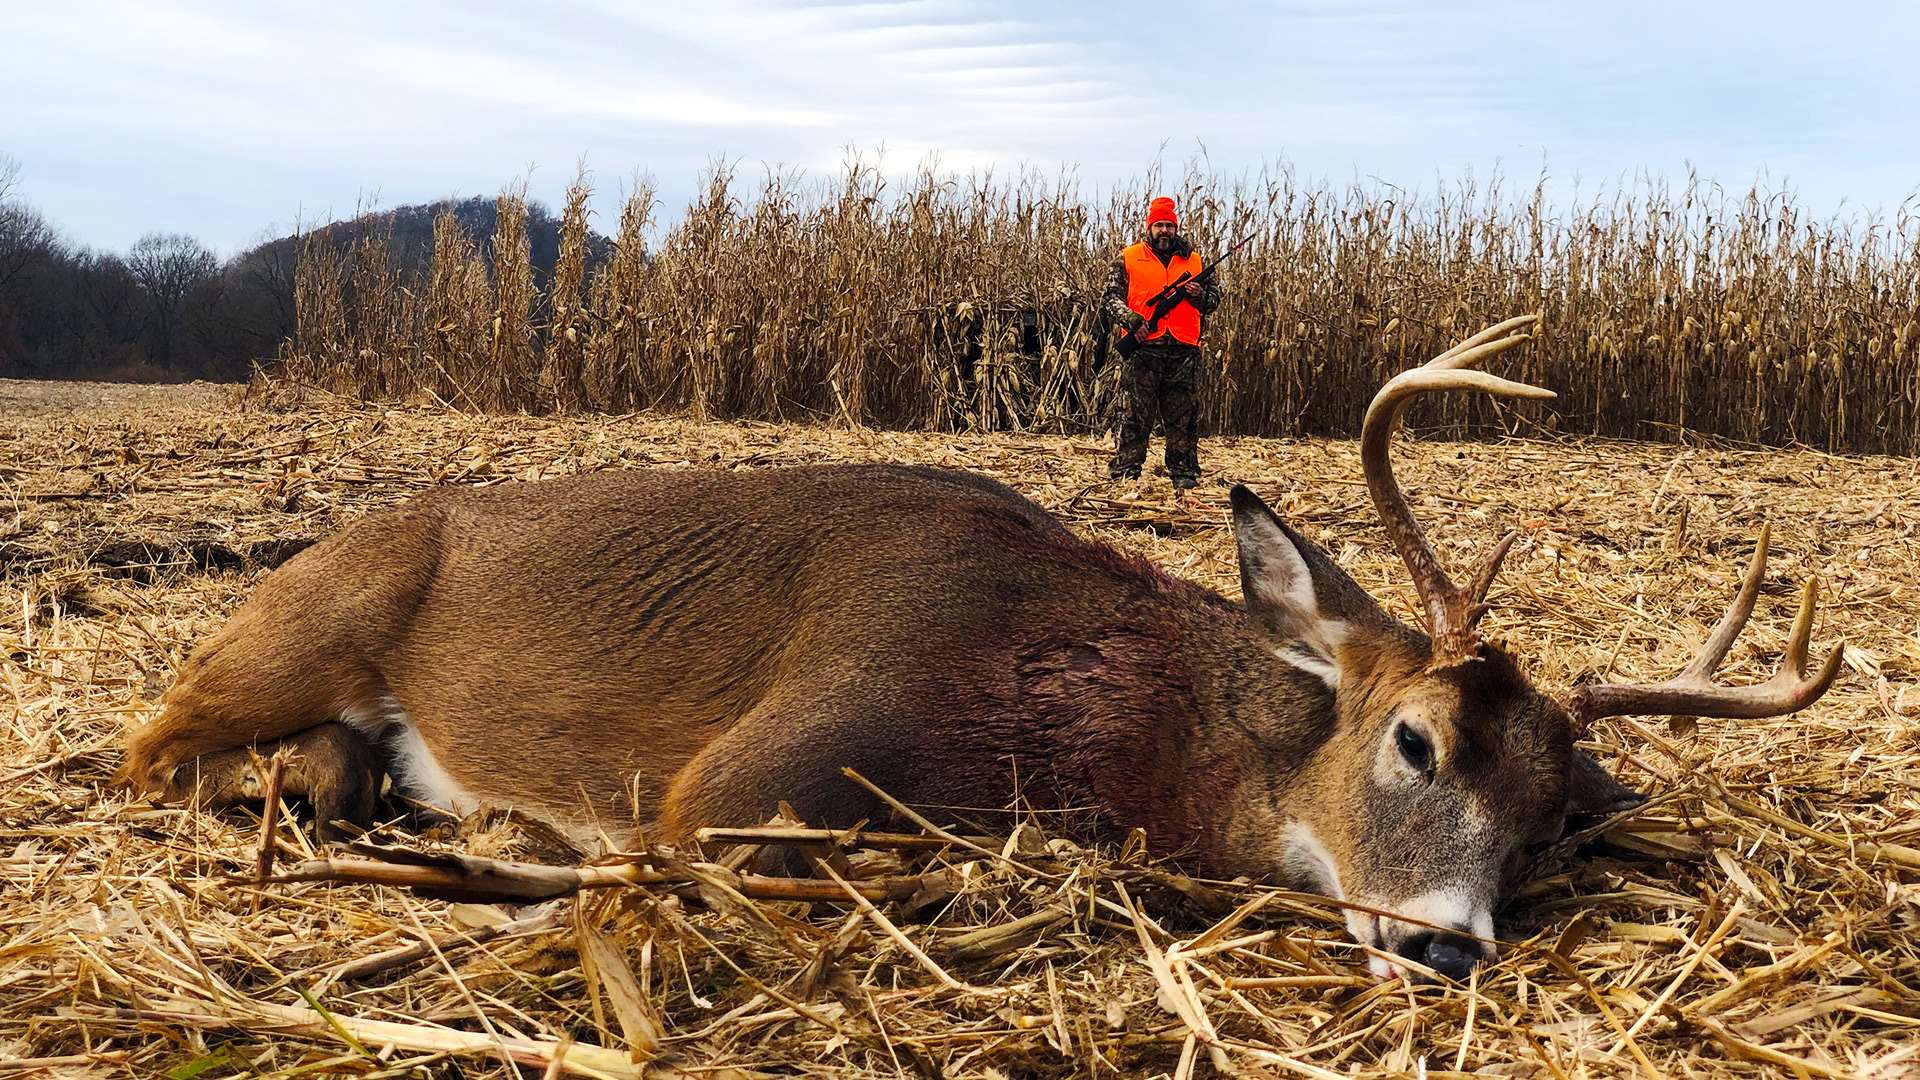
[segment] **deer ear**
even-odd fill
[[[1243,594],[1249,615],[1275,642],[1276,652],[1286,660],[1323,678],[1331,687],[1338,684],[1337,648],[1349,630],[1348,620],[1330,612],[1322,597],[1342,592],[1342,586],[1359,589],[1327,556],[1286,526],[1259,497],[1244,486],[1237,485],[1230,491]]]
[[[1569,773],[1567,813],[1571,816],[1586,816],[1605,815],[1631,809],[1647,801],[1647,797],[1628,788],[1620,782],[1584,750],[1574,748]]]

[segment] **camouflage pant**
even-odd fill
[[[1199,349],[1187,347],[1174,348],[1146,346],[1135,352],[1128,365],[1124,411],[1110,473],[1137,472],[1145,464],[1150,436],[1157,421],[1164,426],[1166,470],[1171,478],[1198,478],[1200,473],[1197,453]]]

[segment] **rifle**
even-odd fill
[[[1218,269],[1219,265],[1253,239],[1253,234],[1236,241],[1218,260],[1209,263],[1196,275],[1184,272],[1150,300],[1152,314],[1138,329],[1129,331],[1121,337],[1116,347],[1122,359],[1129,358],[1144,342],[1144,336],[1152,334],[1162,320],[1182,302],[1189,300],[1183,287],[1190,283],[1204,283]]]

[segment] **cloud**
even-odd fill
[[[1601,7],[1495,0],[1293,0],[1256,6],[1112,0],[1096,7],[975,0],[821,3],[786,0],[705,0],[696,6],[581,0],[542,5],[275,0],[245,5],[88,0],[9,12],[9,67],[0,73],[0,150],[23,160],[27,195],[79,240],[119,249],[149,228],[189,231],[229,252],[298,212],[348,211],[375,190],[390,204],[496,190],[534,164],[532,193],[553,203],[582,155],[609,179],[642,169],[657,179],[667,215],[692,195],[701,170],[715,160],[740,163],[749,178],[763,161],[834,175],[849,146],[885,154],[887,169],[905,174],[933,155],[954,171],[1071,168],[1094,188],[1140,175],[1165,148],[1175,160],[1203,146],[1213,167],[1232,176],[1284,155],[1307,177],[1379,177],[1413,188],[1502,164],[1512,176],[1546,167],[1555,185],[1592,187],[1648,168],[1676,176],[1690,165],[1734,188],[1765,170],[1795,183],[1811,209],[1897,203],[1920,181],[1920,159],[1906,133],[1919,80],[1903,55],[1920,22],[1914,9],[1835,0],[1814,16],[1783,3],[1623,1]]]

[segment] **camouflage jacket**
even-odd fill
[[[1101,304],[1102,313],[1111,326],[1132,328],[1144,321],[1128,304],[1129,283],[1124,258],[1118,258],[1111,264]],[[1221,295],[1217,274],[1202,283],[1202,295],[1193,303],[1203,316],[1210,314],[1220,305]],[[1192,246],[1183,238],[1175,254],[1184,256],[1192,251]],[[1181,343],[1168,341],[1169,346]]]

